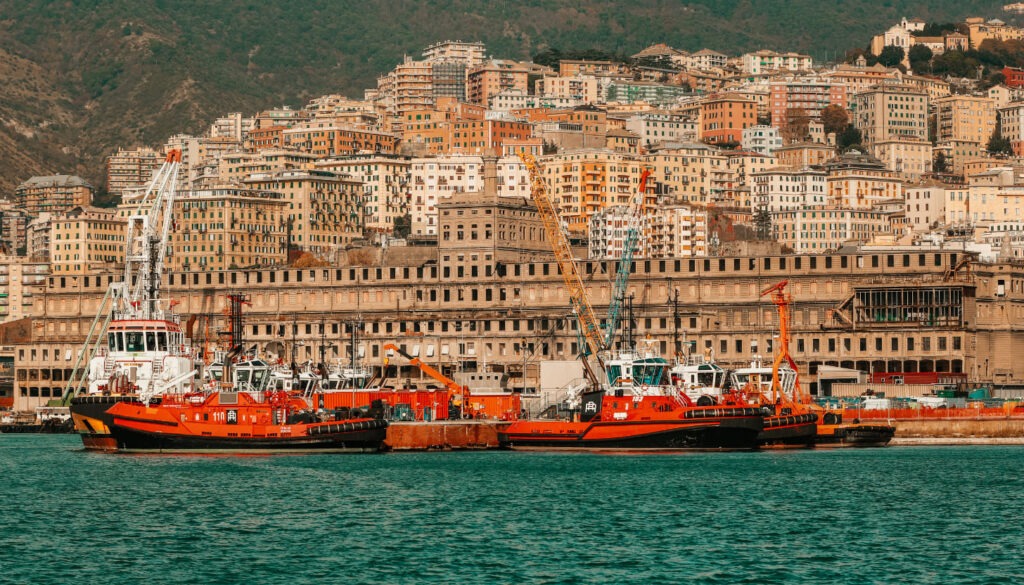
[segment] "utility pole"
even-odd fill
[[[679,300],[679,292],[678,288],[675,288],[671,303],[673,307],[673,346],[676,360],[679,360],[681,353],[679,330],[679,308],[678,304]]]

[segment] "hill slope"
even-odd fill
[[[731,54],[762,48],[805,51],[819,58],[841,55],[848,48],[862,45],[903,16],[945,22],[975,15],[1003,18],[1000,1],[936,0],[925,5],[907,0],[841,0],[835,3],[806,0],[695,0],[688,2],[642,0],[626,3],[603,0],[364,0],[295,0],[285,5],[247,0],[0,0],[0,76],[6,86],[0,94],[0,194],[10,193],[15,185],[34,174],[58,172],[78,173],[99,186],[103,179],[102,159],[118,146],[157,145],[174,132],[200,132],[214,117],[234,110],[249,113],[279,104],[302,105],[308,98],[333,91],[358,96],[406,54],[416,56],[429,43],[450,38],[485,41],[491,56],[525,58],[548,46],[566,49],[598,48],[631,54],[656,41],[692,51],[706,46]]]

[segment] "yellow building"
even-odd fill
[[[62,215],[54,217],[50,224],[50,236],[49,240],[51,270],[54,275],[86,275],[118,267],[124,263],[126,221],[119,216],[118,210],[83,206],[75,208]]]
[[[934,100],[936,114],[936,139],[938,143],[954,142],[974,142],[985,146],[996,128],[996,102],[993,98],[974,96],[956,95]]]
[[[582,236],[588,232],[590,217],[595,213],[609,206],[629,204],[634,196],[639,183],[641,165],[639,157],[630,154],[613,152],[606,149],[587,149],[549,156],[542,159],[544,174],[553,201],[569,231]],[[649,204],[654,204],[653,195],[649,195]]]
[[[288,206],[286,210],[290,250],[303,250],[325,258],[329,257],[362,235],[363,221],[363,187],[359,182],[327,171],[284,170],[271,173],[254,174],[243,182],[252,189],[282,193]]]
[[[217,188],[179,193],[174,202],[174,218],[170,241],[171,249],[168,259],[170,270],[180,271],[199,270],[207,271],[279,265],[287,262],[287,203],[280,193],[233,188]]]
[[[902,181],[895,172],[889,170],[877,158],[852,150],[826,163],[828,199],[830,206],[857,209],[868,209],[881,201],[903,198]]]
[[[50,267],[49,263],[34,261],[23,256],[5,256],[0,256],[0,322],[8,322],[40,314],[36,309],[36,302],[45,290]]]
[[[1013,221],[1020,222],[1024,221],[1024,176],[1020,167],[1005,166],[993,168],[987,171],[971,176],[968,181],[968,200],[966,206],[967,223],[975,225]]]
[[[16,206],[36,215],[43,212],[59,213],[67,211],[75,207],[91,205],[94,189],[89,183],[77,176],[63,175],[33,177],[20,185],[16,188],[14,200]]]
[[[928,140],[928,109],[929,99],[927,93],[913,86],[904,84],[887,83],[878,85],[855,95],[851,101],[852,119],[854,126],[862,132],[863,145],[870,147],[877,141],[906,139]]]
[[[776,211],[771,214],[774,239],[797,254],[813,254],[836,250],[848,242],[868,242],[880,235],[890,233],[890,214],[870,209],[854,209],[823,206]]]

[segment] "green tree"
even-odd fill
[[[949,172],[948,160],[946,156],[943,151],[938,151],[934,160],[933,165],[933,172],[938,173],[945,173]]]
[[[887,67],[895,67],[903,62],[905,54],[904,49],[900,47],[892,45],[887,45],[878,56],[878,62]]]
[[[755,226],[756,236],[758,240],[768,240],[772,239],[772,220],[770,212],[766,206],[760,206],[754,211],[753,220]]]
[[[843,131],[837,135],[837,146],[840,152],[842,152],[854,147],[860,147],[862,140],[862,132],[851,124],[850,123]]]
[[[1009,140],[1002,137],[998,127],[993,133],[988,143],[987,148],[988,152],[995,154],[1001,154],[1012,155],[1013,153],[1012,146]]]
[[[926,45],[916,44],[910,50],[908,54],[908,58],[910,62],[911,69],[916,73],[925,73],[930,72],[931,68],[930,62],[933,57],[933,52]]]
[[[408,237],[411,232],[411,215],[407,213],[407,215],[396,217],[394,223],[394,236],[397,238],[403,238]]]

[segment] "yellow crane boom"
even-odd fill
[[[546,185],[535,158],[526,152],[519,155],[530,175],[532,198],[541,217],[567,290],[586,348],[582,361],[590,381],[600,385],[600,380],[591,369],[586,358],[586,354],[594,355],[603,371],[604,367],[604,354],[608,350],[600,324],[589,301],[586,289],[574,259],[571,246],[567,237],[561,227],[558,214],[548,194]]]

